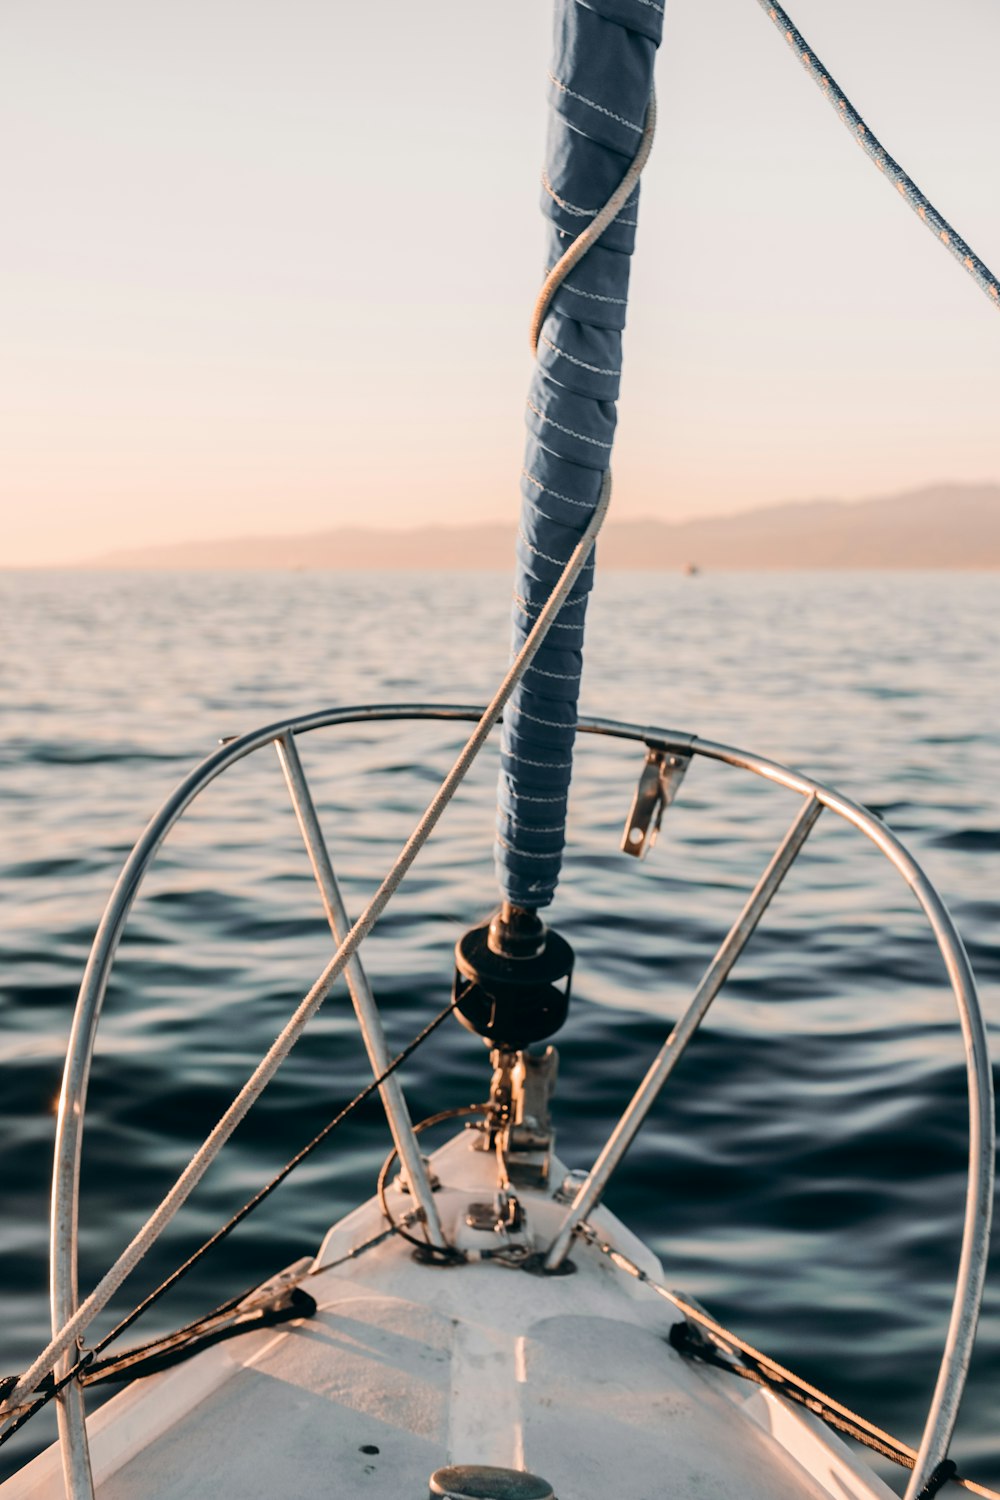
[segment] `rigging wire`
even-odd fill
[[[308,1278],[332,1271],[359,1258],[401,1232],[400,1225],[408,1225],[419,1219],[420,1209],[414,1208],[400,1218],[399,1222],[383,1228],[335,1259],[303,1269],[295,1268],[272,1281],[250,1288],[199,1318],[167,1334],[91,1363],[80,1377],[83,1386],[141,1378],[160,1369],[161,1356],[165,1355],[173,1362],[192,1357],[208,1342],[254,1330],[255,1326],[272,1327],[281,1323],[311,1316],[317,1309],[316,1301],[302,1290]],[[244,1319],[254,1313],[264,1315],[256,1325]]]
[[[455,1009],[456,1002],[452,1001],[437,1014],[390,1063],[388,1067],[361,1090],[292,1158],[218,1230],[92,1347],[86,1350],[59,1380],[46,1386],[38,1400],[25,1405],[0,1405],[0,1419],[11,1415],[15,1420],[0,1432],[0,1447],[73,1379],[83,1375],[102,1352],[153,1306],[219,1243],[224,1239],[286,1179],[357,1107],[374,1093],[421,1046]],[[208,1316],[217,1318],[236,1308],[256,1288],[250,1288],[218,1307]],[[23,1379],[8,1376],[6,1382],[11,1399]],[[393,1224],[391,1232],[403,1232]],[[133,1349],[129,1354],[138,1354],[141,1349]]]
[[[318,1309],[315,1300],[306,1294],[299,1301],[293,1300],[309,1278],[332,1271],[359,1258],[401,1232],[401,1227],[419,1220],[420,1208],[414,1208],[403,1215],[399,1221],[380,1230],[333,1260],[303,1269],[299,1266],[271,1281],[249,1288],[211,1311],[171,1332],[89,1364],[80,1377],[83,1386],[140,1378],[155,1371],[155,1362],[165,1353],[174,1361],[191,1357],[203,1347],[202,1335],[213,1341],[218,1338],[217,1328],[221,1325],[223,1337],[310,1316]],[[242,1322],[249,1315],[276,1311],[282,1315],[262,1318],[257,1325]],[[284,1305],[276,1309],[278,1300]]]
[[[706,1361],[735,1374],[769,1387],[805,1406],[825,1421],[903,1467],[912,1469],[918,1456],[916,1450],[848,1408],[733,1333],[699,1306],[665,1287],[607,1240],[587,1220],[581,1220],[576,1229],[583,1240],[601,1253],[618,1269],[635,1278],[680,1311],[686,1322],[707,1333],[712,1343],[724,1352],[738,1351],[749,1361],[744,1367],[723,1359]],[[939,1482],[950,1481],[987,1500],[1000,1500],[1000,1493],[954,1473],[940,1475]],[[678,1342],[672,1341],[679,1352],[703,1359],[705,1354],[690,1341]]]
[[[889,180],[926,226],[972,277],[994,306],[1000,308],[1000,281],[944,218],[904,170],[885,149],[793,23],[785,10],[772,0],[757,0],[759,4],[798,56],[807,73],[822,91],[842,122],[876,166]]]

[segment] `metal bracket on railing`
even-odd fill
[[[621,851],[643,859],[654,844],[660,828],[664,811],[674,800],[691,761],[691,756],[672,752],[661,747],[649,746],[623,834]]]

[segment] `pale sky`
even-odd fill
[[[6,146],[0,268],[0,566],[70,562],[109,548],[239,534],[514,517],[528,375],[527,321],[541,269],[542,223],[538,209],[549,25],[549,0],[381,0],[87,0],[37,0],[5,7],[0,65],[0,127]],[[800,497],[860,498],[942,479],[1000,480],[1000,317],[858,150],[754,0],[669,0],[659,66],[660,131],[644,181],[615,469],[614,515],[675,520]],[[1000,3],[995,0],[787,0],[793,20],[890,152],[993,270],[1000,270]]]

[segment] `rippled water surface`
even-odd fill
[[[689,1289],[739,1332],[910,1442],[918,1435],[945,1328],[960,1231],[967,1133],[963,1055],[941,963],[907,888],[868,844],[826,815],[613,1184],[608,1200],[664,1257],[670,1284]],[[6,638],[0,664],[0,1092],[6,1129],[0,1192],[2,1373],[21,1368],[45,1339],[47,1193],[55,1100],[73,1001],[92,934],[120,864],[151,813],[218,737],[333,704],[385,701],[485,702],[506,661],[508,579],[500,575],[74,575],[0,574]],[[918,856],[950,905],[972,954],[988,1019],[1000,1027],[1000,810],[998,802],[1000,619],[997,575],[613,575],[600,580],[591,613],[583,711],[696,732],[794,764],[878,810]],[[212,786],[164,848],[139,899],[107,1000],[90,1094],[83,1171],[82,1288],[89,1289],[169,1185],[328,959],[330,943],[273,753],[262,751]],[[648,862],[621,857],[617,844],[642,757],[633,745],[587,740],[578,759],[565,878],[552,917],[577,949],[576,1004],[560,1040],[559,1152],[570,1165],[588,1164],[796,810],[796,798],[711,763],[695,763]],[[446,1002],[455,938],[491,910],[492,748],[484,757],[365,951],[395,1048]],[[350,909],[357,911],[384,872],[461,741],[456,725],[355,726],[305,738],[302,749]],[[123,1311],[223,1220],[354,1092],[366,1074],[344,996],[338,992],[118,1304]],[[310,1250],[334,1217],[369,1193],[388,1140],[374,1105],[358,1116],[156,1312],[150,1331],[179,1323]],[[984,1321],[954,1452],[966,1473],[1000,1483],[1000,1265],[993,1259]],[[484,1096],[488,1073],[482,1045],[449,1022],[405,1070],[415,1115]],[[2,1453],[1,1474],[49,1436],[46,1417]]]

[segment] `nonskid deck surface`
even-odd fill
[[[677,1315],[666,1302],[618,1270],[593,1246],[574,1247],[575,1275],[545,1277],[491,1261],[449,1266],[419,1265],[406,1242],[391,1238],[341,1267],[322,1269],[377,1232],[384,1221],[371,1201],[330,1231],[305,1286],[319,1306],[315,1316],[274,1332],[248,1334],[125,1390],[96,1414],[89,1426],[99,1500],[172,1500],[207,1494],[218,1500],[311,1496],[425,1497],[430,1473],[451,1462],[532,1469],[549,1481],[560,1500],[657,1500],[660,1496],[744,1500],[889,1500],[892,1492],[815,1419],[761,1389],[684,1360],[666,1341]],[[494,1160],[460,1137],[435,1156],[442,1221],[463,1248],[488,1246],[496,1236],[464,1224],[470,1203],[490,1199],[495,1182]],[[50,1449],[2,1489],[3,1500],[62,1495],[59,1453]],[[663,1272],[650,1252],[611,1215],[600,1211],[593,1221],[625,1254],[660,1280]],[[521,1192],[529,1229],[545,1244],[565,1210],[545,1191]],[[408,1200],[391,1190],[401,1212]]]

